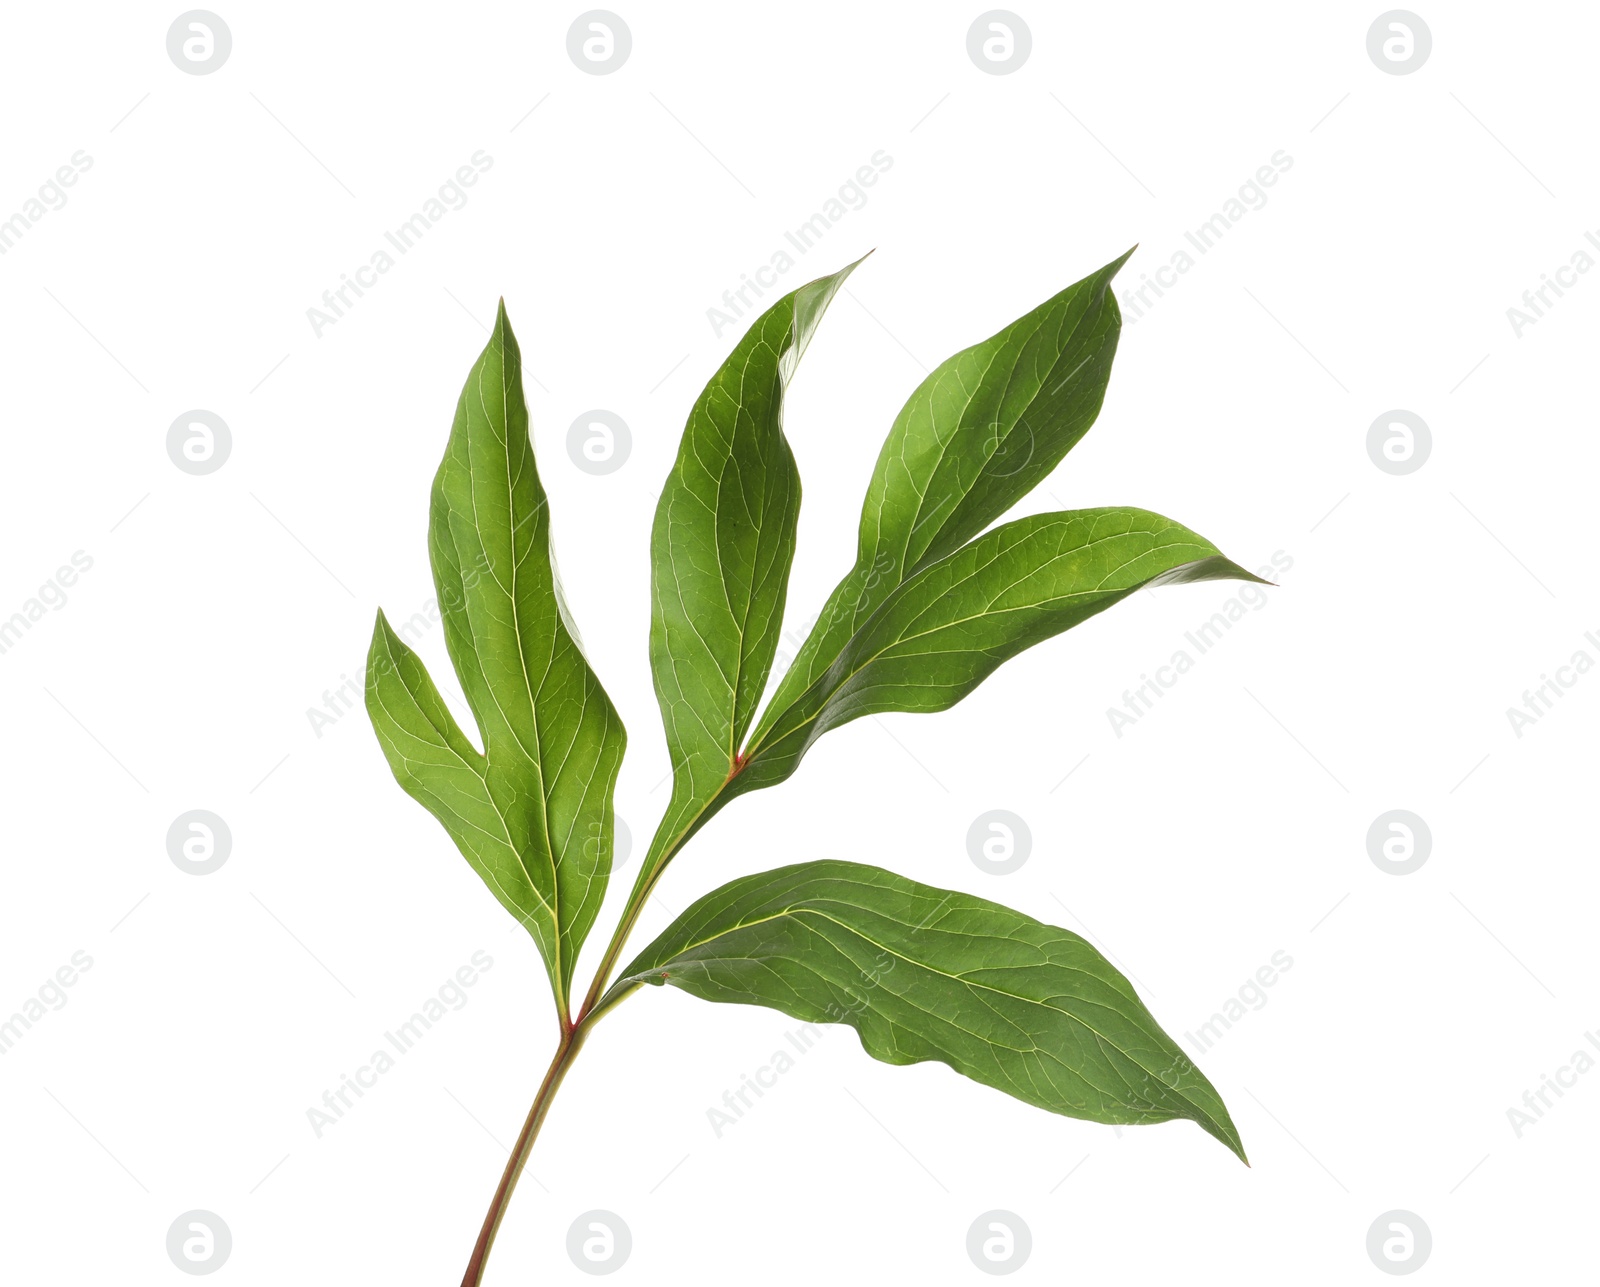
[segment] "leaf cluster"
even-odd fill
[[[519,350],[502,303],[491,339],[469,374],[433,487],[428,542],[449,653],[476,725],[476,744],[459,728],[422,663],[379,612],[367,672],[367,710],[399,784],[438,819],[490,891],[533,937],[548,972],[562,1033],[562,1059],[586,1025],[644,984],[673,986],[705,1000],[770,1006],[802,1021],[848,1023],[869,1055],[894,1065],[939,1060],[965,1076],[1048,1111],[1110,1124],[1190,1119],[1244,1158],[1240,1138],[1216,1090],[1154,1019],[1125,977],[1082,937],[981,898],[928,886],[880,867],[828,858],[744,876],[701,897],[626,966],[617,963],[646,899],[685,843],[735,797],[785,781],[827,731],[873,712],[941,712],[964,698],[1008,658],[1074,627],[1145,587],[1212,579],[1258,580],[1192,530],[1150,511],[1121,507],[1053,512],[1000,521],[1059,464],[1099,416],[1120,332],[1120,315],[1110,284],[1125,255],[939,366],[912,393],[890,428],[861,506],[857,554],[766,703],[795,549],[802,483],[782,422],[786,390],[825,311],[855,264],[785,295],[754,322],[693,404],[652,525],[650,661],[673,771],[673,792],[588,993],[574,998],[574,964],[600,909],[612,867],[614,787],[626,740],[622,722],[580,647],[551,554],[549,507],[530,441]]]

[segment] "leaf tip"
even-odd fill
[[[836,283],[833,289],[837,290],[850,275],[875,252],[876,247],[870,249],[853,261],[838,271],[835,275]]]
[[[1220,1142],[1245,1165],[1247,1169],[1253,1169],[1247,1155],[1239,1131],[1223,1107],[1220,1120],[1200,1123],[1205,1130]]]

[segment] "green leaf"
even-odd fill
[[[800,695],[747,753],[747,764],[732,786],[740,791],[771,785],[789,776],[815,739],[829,729],[876,711],[931,712],[950,708],[1010,657],[1095,615],[1144,587],[1218,579],[1261,580],[1225,558],[1208,540],[1162,516],[1130,507],[1045,513],[1004,524],[922,570],[895,589],[845,646],[831,667]]]
[[[647,879],[653,860],[684,832],[727,781],[764,689],[779,638],[802,490],[794,459],[782,429],[784,392],[821,316],[853,266],[812,282],[781,299],[756,320],[692,406],[677,459],[658,502],[652,536],[652,615],[650,655],[674,776],[672,798],[640,876]]]
[[[1120,332],[1120,313],[1109,284],[1131,251],[1066,289],[988,339],[948,358],[918,386],[897,416],[881,452],[861,513],[856,564],[834,590],[763,715],[757,739],[827,670],[851,636],[895,588],[921,568],[955,550],[1002,515],[1046,477],[1092,425],[1100,410]]]
[[[670,984],[707,1000],[767,1006],[807,1022],[843,1022],[855,1028],[867,1054],[890,1064],[942,1061],[964,1075],[1043,1109],[1096,1122],[1134,1124],[1191,1119],[1245,1160],[1242,1142],[1216,1090],[1152,1017],[1127,980],[1081,937],[981,898],[919,884],[878,868],[835,860],[790,866],[733,881],[698,901],[629,965],[601,1007],[642,983]]]
[[[502,303],[491,340],[469,374],[433,489],[428,539],[447,646],[483,742],[482,755],[463,737],[422,666],[379,616],[368,666],[368,708],[386,755],[401,785],[436,815],[501,903],[524,923],[541,950],[563,1015],[576,957],[602,902],[611,864],[614,784],[627,739],[618,715],[584,657],[562,598],[550,547],[549,507],[536,470],[521,379],[520,353]]]

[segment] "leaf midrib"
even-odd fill
[[[552,917],[550,968],[554,978],[566,980],[562,968],[565,927],[560,912],[560,882],[549,824],[549,800],[543,769],[539,722],[534,710],[535,694],[523,642],[522,608],[517,590],[520,565],[515,546],[517,528],[510,443],[512,435],[509,404],[511,377],[509,346],[503,337],[497,345],[490,341],[499,356],[500,376],[501,425],[503,437],[495,434],[494,423],[484,392],[486,370],[480,366],[477,382],[478,401],[489,432],[503,449],[506,475],[505,526],[509,541],[510,589],[502,585],[491,564],[489,571],[494,584],[509,601],[515,645],[529,707],[535,750],[532,754],[478,662],[483,686],[500,716],[500,724],[509,733],[535,776],[540,804],[539,812],[550,876],[550,898],[542,895],[517,844],[507,842],[535,895]],[[465,439],[467,481],[476,532],[482,533],[476,471],[468,429]],[[505,823],[504,815],[487,783],[487,766],[492,750],[486,735],[484,752],[486,792]],[[452,526],[447,522],[458,574],[462,562]],[[464,595],[462,609],[471,615]]]

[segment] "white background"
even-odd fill
[[[1196,1029],[1280,949],[1294,965],[1199,1062],[1232,1108],[1251,1170],[1189,1123],[1115,1130],[1037,1112],[935,1066],[884,1067],[835,1026],[721,1139],[706,1113],[784,1044],[785,1016],[647,989],[598,1029],[558,1100],[498,1241],[489,1283],[586,1281],[566,1255],[567,1226],[593,1207],[620,1214],[634,1237],[622,1281],[983,1282],[964,1250],[973,1218],[998,1207],[1028,1223],[1034,1251],[1016,1281],[1380,1282],[1365,1236],[1380,1212],[1411,1210],[1432,1229],[1431,1281],[1497,1283],[1591,1274],[1598,1068],[1517,1135],[1506,1114],[1600,1029],[1594,958],[1593,671],[1518,738],[1505,713],[1600,630],[1587,525],[1596,461],[1593,375],[1600,274],[1589,274],[1518,339],[1505,313],[1600,228],[1593,136],[1599,14],[1582,5],[1429,6],[1433,55],[1410,76],[1380,72],[1365,49],[1379,5],[1023,6],[1033,54],[1014,75],[985,75],[965,50],[978,3],[628,6],[633,54],[614,75],[585,75],[566,54],[576,6],[227,4],[233,53],[213,75],[179,72],[164,47],[176,5],[15,6],[0,51],[0,219],[83,149],[93,166],[0,260],[1,617],[18,610],[79,549],[94,565],[0,660],[6,816],[0,1014],[19,1007],[79,949],[94,965],[0,1060],[0,1277],[36,1283],[181,1282],[163,1242],[178,1213],[217,1212],[235,1241],[218,1281],[455,1283],[554,1039],[537,953],[390,773],[359,710],[315,735],[306,712],[361,666],[376,606],[406,618],[430,599],[425,502],[459,388],[503,293],[525,352],[529,399],[566,587],[590,656],[631,732],[617,803],[641,847],[666,801],[666,755],[647,665],[647,526],[691,398],[735,341],[705,314],[881,148],[893,166],[783,281],[787,290],[876,248],[826,318],[794,385],[786,422],[806,487],[789,620],[807,619],[851,558],[859,500],[890,419],[925,370],[1140,241],[1120,287],[1136,286],[1281,148],[1293,168],[1124,338],[1099,424],[1023,509],[1136,503],[1192,524],[1247,567],[1292,557],[1278,587],[1119,739],[1106,714],[1234,592],[1220,583],[1148,593],[1013,662],[952,713],[863,720],[824,739],[791,783],[734,804],[673,865],[635,943],[733,874],[819,856],[855,859],[1004,901],[1103,944],[1174,1036]],[[306,1114],[479,948],[495,963],[446,1019],[319,1139]],[[418,246],[319,338],[305,314],[481,148],[494,165]],[[622,415],[635,445],[618,473],[590,477],[566,457],[567,426],[592,407]],[[1020,872],[996,878],[968,860],[967,826],[992,807],[1027,819],[1034,850]],[[165,851],[171,820],[198,807],[227,820],[234,849],[215,875],[181,873]],[[197,478],[167,459],[168,425],[194,407],[222,416],[234,441],[224,468]],[[1367,458],[1367,427],[1392,407],[1420,414],[1434,438],[1422,469],[1392,477]],[[1380,872],[1365,847],[1371,821],[1397,807],[1427,820],[1434,849],[1415,875]],[[419,646],[436,677],[450,672],[437,628]]]

